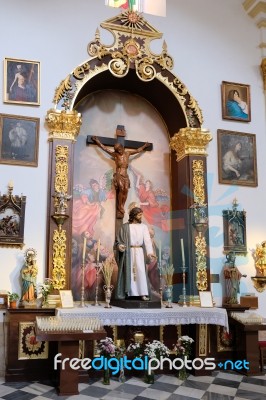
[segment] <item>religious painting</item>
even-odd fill
[[[3,164],[37,167],[38,165],[39,137],[39,129],[40,119],[38,118],[4,114],[0,114],[0,163]]]
[[[225,119],[240,121],[245,122],[250,122],[251,120],[250,90],[250,86],[246,84],[236,83],[223,81],[221,86],[222,94],[222,118]]]
[[[218,153],[218,165],[219,183],[224,184],[237,185],[255,187],[258,185],[257,170],[256,147],[256,135],[253,134],[217,129]]]
[[[30,105],[40,105],[40,62],[36,61],[22,60],[21,59],[5,58],[4,61],[4,102],[8,103]]]
[[[0,196],[0,246],[11,246],[23,248],[24,244],[24,223],[25,217],[26,197],[24,196],[13,195],[13,184],[11,181],[8,186],[8,193]]]
[[[224,253],[228,254],[229,252],[233,252],[240,255],[241,254],[245,255],[247,253],[246,234],[246,212],[237,210],[238,205],[237,201],[238,200],[234,199],[232,209],[223,210],[223,216],[224,238]]]
[[[232,351],[233,349],[233,335],[232,331],[228,332],[225,327],[220,326],[216,326],[217,342],[217,350],[218,352],[227,351]]]
[[[20,322],[19,325],[18,353],[18,360],[35,359],[48,359],[48,341],[40,341],[36,340],[35,323],[33,322]]]
[[[153,145],[139,154],[130,156],[127,171],[129,178],[130,186],[125,204],[125,211],[124,218],[120,220],[121,224],[128,221],[129,209],[134,204],[142,208],[143,212],[142,220],[148,227],[155,252],[163,264],[170,262],[170,203],[169,138],[160,115],[144,99],[129,93],[111,90],[107,93],[103,92],[95,93],[87,97],[80,103],[77,111],[82,113],[83,123],[75,147],[75,163],[73,183],[72,247],[72,259],[71,282],[74,300],[80,300],[81,290],[84,236],[86,240],[84,277],[85,289],[85,301],[95,301],[96,281],[97,245],[100,238],[100,246],[99,263],[104,262],[107,257],[113,253],[116,229],[116,193],[114,185],[114,174],[116,166],[113,158],[92,140],[95,135],[112,153],[117,140],[122,141],[125,149],[136,149],[142,146],[147,142]],[[147,265],[150,284],[154,293],[159,293],[161,284],[156,259]],[[104,299],[102,274],[100,274],[98,284],[98,299],[101,303]],[[116,267],[113,272],[111,283],[115,287],[118,272]],[[120,137],[120,131],[125,135]]]

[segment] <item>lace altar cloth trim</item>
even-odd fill
[[[169,325],[202,324],[210,324],[224,326],[228,331],[228,318],[226,310],[222,308],[218,308],[182,307],[175,304],[174,303],[173,308],[149,309],[125,309],[113,306],[112,308],[106,309],[102,306],[97,307],[90,305],[83,308],[75,308],[69,309],[58,308],[56,311],[56,315],[70,318],[83,316],[86,317],[98,317],[103,325],[108,326],[112,325],[123,326],[152,326]]]

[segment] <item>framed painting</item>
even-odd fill
[[[13,192],[13,184],[14,183],[10,182],[8,188],[8,194],[0,195],[0,246],[8,247],[11,246],[23,248],[24,244],[24,224],[25,218],[26,196],[20,195],[22,196],[14,195]]]
[[[35,326],[35,322],[19,322],[19,330],[18,353],[18,360],[23,360],[32,359],[30,360],[39,359],[48,359],[48,341],[37,341],[36,337]]]
[[[4,58],[4,103],[12,103],[29,105],[33,105],[40,106],[40,63],[37,61],[31,61],[18,59],[8,58]]]
[[[38,167],[39,132],[40,119],[38,118],[29,117],[5,114],[0,114],[0,163],[3,164],[27,166]]]
[[[218,156],[218,167],[219,183],[225,184],[255,187],[258,185],[257,172],[256,147],[256,134],[251,134],[217,129]]]
[[[221,86],[222,104],[222,118],[225,119],[247,122],[251,122],[251,115],[250,92],[250,85],[245,84],[230,82],[223,81]]]
[[[224,253],[226,254],[231,253],[235,253],[239,255],[247,255],[246,232],[246,214],[245,210],[241,211],[237,209],[238,205],[237,200],[234,198],[232,210],[229,209],[223,210],[223,217],[224,239]]]

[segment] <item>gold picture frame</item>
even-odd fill
[[[21,104],[39,106],[40,104],[40,62],[34,61],[10,58],[4,58],[4,103]]]
[[[0,164],[19,165],[23,166],[36,167],[38,166],[39,138],[39,132],[40,120],[39,118],[16,115],[4,114],[0,114]]]
[[[49,351],[49,345],[47,341],[36,341],[35,322],[19,322],[19,329],[18,352],[18,360],[37,359],[47,359]]]
[[[218,167],[219,183],[224,184],[237,185],[253,187],[258,186],[257,166],[256,149],[256,135],[247,133],[218,129],[217,132],[218,156]]]
[[[250,91],[250,85],[239,83],[223,81],[221,86],[222,104],[222,118],[225,119],[246,122],[251,122],[251,114]]]

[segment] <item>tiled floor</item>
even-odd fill
[[[266,399],[266,376],[248,377],[232,373],[214,372],[212,376],[196,377],[190,375],[187,380],[181,381],[173,375],[157,375],[154,384],[149,385],[145,383],[139,378],[128,378],[125,383],[121,383],[116,379],[111,379],[110,386],[103,385],[101,380],[91,380],[87,383],[79,384],[79,395],[71,396],[58,396],[56,390],[51,383],[27,382],[5,383],[4,378],[0,378],[0,399],[11,400],[44,400],[51,399],[92,400],[98,399],[109,400],[145,400],[149,399],[162,400],[194,400],[198,399],[209,400],[259,400]]]

